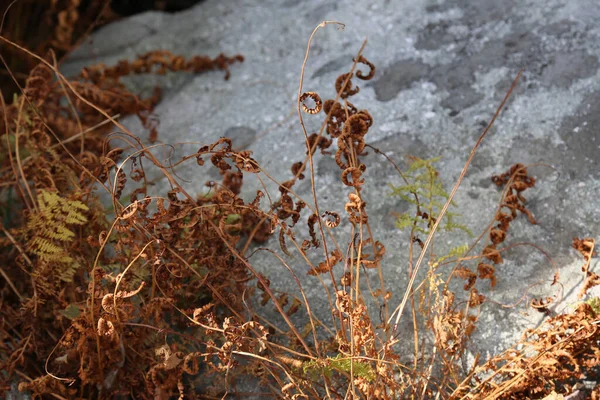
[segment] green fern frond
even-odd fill
[[[69,254],[67,244],[73,241],[76,235],[69,227],[75,225],[83,225],[88,221],[83,212],[88,211],[88,207],[80,201],[63,198],[58,193],[45,190],[39,190],[37,197],[39,212],[29,215],[27,226],[30,237],[28,251],[37,256],[43,261],[54,264],[56,276],[63,281],[70,282],[79,266]]]
[[[444,229],[447,231],[461,230],[466,233],[472,238],[473,234],[471,230],[465,225],[454,222],[454,218],[458,216],[459,216],[459,214],[447,212],[445,216],[446,222]]]
[[[435,268],[442,262],[450,258],[455,257],[459,258],[468,251],[469,246],[467,244],[463,245],[462,245],[452,248],[447,255],[443,256],[439,258],[434,262],[432,266]]]
[[[449,198],[449,194],[444,188],[438,173],[433,164],[441,158],[436,156],[436,158],[426,159],[415,158],[409,168],[405,175],[409,182],[408,184],[399,186],[390,185],[392,190],[391,195],[398,196],[403,200],[419,206],[423,212],[427,212],[429,218],[420,218],[416,217],[412,218],[407,214],[402,214],[396,224],[399,229],[403,229],[416,223],[416,231],[427,234],[429,234],[432,220],[437,220],[440,212],[446,202]],[[461,230],[471,235],[471,231],[465,226],[454,222],[454,217],[458,215],[449,212],[444,215],[444,223],[440,227],[446,231]],[[419,199],[418,204],[414,196],[416,194]],[[453,201],[450,205],[455,206]]]
[[[74,238],[75,234],[64,225],[57,224],[53,228],[55,230],[51,230],[46,227],[41,228],[40,234],[45,237],[50,239],[62,241],[67,242]]]
[[[585,302],[591,307],[595,314],[600,314],[600,298],[596,297],[594,297],[590,299]]]
[[[429,167],[431,167],[433,163],[434,163],[438,162],[441,158],[440,156],[429,159],[425,159],[415,158],[415,159],[411,164],[407,172],[409,174],[417,170]]]
[[[36,237],[32,239],[30,246],[30,252],[36,255],[42,260],[47,262],[62,263],[69,263],[74,260],[66,253],[64,248],[55,244],[48,240],[40,237]]]
[[[80,264],[76,262],[71,262],[66,265],[66,266],[59,269],[59,276],[58,276],[61,281],[67,282],[71,282],[73,281],[73,277],[80,266]]]
[[[432,198],[434,196],[441,197],[447,200],[449,198],[449,194],[445,191],[439,182],[435,182],[437,183],[431,186],[431,194]]]
[[[329,378],[331,378],[333,371],[348,373],[353,373],[353,377],[360,377],[365,379],[370,382],[374,381],[376,378],[376,374],[373,368],[367,363],[344,357],[338,354],[334,358],[329,357],[324,360],[313,360],[303,363],[303,370],[305,374],[310,374],[315,378],[320,373]]]
[[[334,358],[330,359],[331,366],[335,369],[342,372],[351,373],[356,377],[360,377],[365,379],[370,382],[374,381],[376,378],[376,374],[372,367],[367,363],[347,358],[342,358],[339,354]]]
[[[448,223],[444,225],[444,230],[449,231],[453,231],[460,230],[464,232],[471,237],[474,236],[472,232],[467,226],[463,224],[453,223]]]
[[[416,205],[418,204],[417,200],[413,197],[415,196],[411,194],[398,193],[397,196],[399,196],[401,199],[410,203]]]
[[[396,187],[392,186],[392,189],[394,194],[398,194],[403,193],[408,194],[417,192],[421,187],[420,185],[416,184],[409,184],[407,185],[398,186]]]
[[[397,218],[396,223],[396,227],[401,230],[412,225],[414,222],[414,218],[413,218],[407,213],[403,213]]]
[[[41,237],[34,237],[31,241],[31,243],[34,247],[34,252],[42,254],[52,255],[55,254],[59,254],[63,252],[63,248],[57,245],[45,238]]]

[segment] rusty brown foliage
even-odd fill
[[[457,276],[467,281],[463,290],[471,290],[479,279],[489,280],[490,285],[493,289],[497,284],[496,265],[503,263],[503,258],[500,252],[501,245],[506,241],[511,223],[517,218],[519,212],[526,215],[530,223],[536,224],[533,214],[525,207],[526,199],[521,194],[526,190],[535,186],[536,179],[528,175],[527,167],[519,163],[510,167],[508,171],[499,175],[495,175],[490,178],[497,187],[504,187],[499,209],[494,218],[494,223],[489,232],[488,237],[489,243],[482,249],[481,259],[486,259],[490,262],[479,261],[475,273],[466,267],[461,267],[454,272]]]
[[[72,50],[74,46],[95,29],[109,22],[116,20],[120,17],[111,11],[110,2],[105,0],[94,0],[82,2],[81,0],[21,0],[14,2],[5,0],[0,7],[0,16],[5,14],[2,35],[8,39],[44,57],[49,56],[50,51],[56,54],[59,61]],[[0,85],[5,101],[11,101],[13,93],[18,92],[18,85],[23,86],[30,72],[38,63],[34,58],[12,46],[3,46],[3,55],[7,64],[0,66]],[[17,80],[17,85],[13,80],[13,76]]]
[[[138,398],[166,398],[175,393],[184,396],[183,382],[191,382],[200,371],[211,374],[231,363],[232,351],[254,351],[252,334],[259,333],[257,345],[268,335],[262,325],[241,320],[242,296],[251,278],[243,261],[232,256],[231,250],[242,240],[264,241],[272,233],[270,221],[260,210],[260,192],[250,207],[237,197],[245,174],[259,171],[249,152],[233,152],[229,141],[220,140],[188,156],[201,167],[206,159],[223,174],[222,183],[208,182],[209,193],[196,199],[175,185],[164,197],[148,198],[148,166],[167,171],[136,136],[125,134],[133,148],[114,146],[107,134],[117,122],[106,116],[137,114],[146,123],[160,95],[142,99],[124,87],[119,78],[128,74],[180,71],[195,73],[216,69],[228,70],[230,63],[241,61],[242,57],[194,57],[189,60],[166,52],[151,52],[132,62],[122,61],[116,67],[91,66],[74,79],[66,80],[48,63],[41,61],[30,71],[22,91],[11,104],[3,104],[0,128],[2,201],[3,215],[0,256],[3,275],[0,368],[7,373],[2,375],[2,391],[15,379],[23,379],[19,387],[37,396],[57,395],[68,398],[98,397],[105,398],[128,394]],[[100,201],[95,186],[112,196],[114,219]],[[217,378],[203,390],[207,393],[221,393],[224,387]],[[206,333],[194,338],[185,333],[194,326]],[[164,331],[178,342],[164,347]]]
[[[573,312],[550,317],[542,328],[527,330],[517,346],[482,362],[478,354],[465,369],[467,350],[488,298],[480,279],[496,286],[510,227],[520,213],[535,224],[522,193],[537,183],[521,163],[491,180],[505,189],[492,222],[470,248],[485,240],[482,251],[473,257],[457,253],[438,258],[431,245],[444,212],[425,211],[424,201],[413,192],[414,223],[408,238],[407,263],[400,268],[416,283],[407,289],[406,314],[397,300],[402,289],[387,286],[386,274],[394,273],[384,243],[371,226],[368,211],[368,148],[391,163],[408,186],[404,173],[389,157],[366,142],[376,122],[369,111],[360,107],[358,80],[371,80],[377,69],[363,54],[364,43],[350,69],[332,82],[336,97],[322,101],[318,92],[298,90],[297,106],[307,156],[290,164],[290,173],[282,183],[271,177],[247,149],[236,150],[228,137],[189,150],[179,159],[163,164],[147,144],[158,140],[153,110],[161,93],[143,99],[128,91],[120,79],[126,75],[183,71],[194,73],[217,69],[226,71],[243,57],[187,58],[156,50],[113,66],[90,66],[74,79],[63,78],[52,64],[40,60],[29,73],[21,94],[2,106],[0,200],[4,212],[0,236],[0,371],[0,392],[19,380],[19,388],[41,398],[224,398],[237,393],[237,382],[254,383],[258,396],[289,399],[330,398],[394,399],[399,398],[483,399],[487,398],[520,399],[575,392],[574,382],[599,365],[597,311],[590,302],[579,304]],[[343,191],[336,208],[322,210],[315,191],[314,158],[331,157],[337,166]],[[205,182],[203,193],[192,195],[172,168],[181,165],[196,168],[203,177],[209,168],[217,171],[221,179]],[[594,239],[574,239],[573,247],[585,258],[583,294],[600,280],[590,269]],[[145,142],[120,125],[113,115],[138,115],[151,134]],[[241,196],[248,176],[275,184],[275,195],[263,184],[251,200]],[[316,318],[313,283],[322,285],[328,321]],[[298,289],[290,293],[276,288],[272,274],[288,273]],[[260,253],[279,261],[280,270],[271,271],[255,260]],[[532,307],[545,312],[556,297],[546,296],[533,300]],[[314,197],[309,200],[298,196],[301,179],[309,182]],[[303,117],[318,119],[322,129],[308,134]],[[466,292],[449,290],[451,277],[462,278]],[[417,276],[415,265],[427,256],[429,269]],[[153,191],[157,179],[165,179],[168,189],[160,194]],[[417,237],[416,224],[426,224],[428,237]],[[75,17],[67,12],[62,18],[69,25]],[[106,135],[116,127],[124,133]],[[477,263],[473,269],[465,265],[471,259]],[[401,317],[402,331],[393,321]]]

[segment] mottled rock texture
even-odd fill
[[[599,192],[600,124],[600,10],[596,0],[507,0],[387,1],[286,1],[252,0],[236,2],[209,0],[178,14],[146,13],[105,26],[72,55],[62,71],[73,74],[86,65],[101,62],[109,65],[153,49],[165,49],[188,56],[243,53],[246,62],[232,66],[231,80],[224,81],[221,71],[195,76],[183,73],[137,77],[127,83],[141,94],[158,84],[165,88],[165,98],[155,110],[160,119],[160,140],[165,143],[191,142],[210,143],[222,136],[231,136],[235,147],[251,149],[262,166],[281,182],[289,178],[289,165],[304,158],[304,139],[293,109],[308,36],[321,20],[336,20],[347,24],[344,32],[328,26],[316,35],[306,70],[304,89],[318,92],[322,98],[333,98],[335,77],[347,71],[364,38],[369,38],[364,54],[378,67],[376,76],[351,101],[372,113],[375,122],[366,139],[406,168],[405,154],[427,157],[441,156],[440,175],[449,189],[455,181],[471,149],[521,68],[523,77],[474,160],[455,200],[463,222],[478,234],[491,220],[501,195],[489,176],[506,171],[513,163],[538,164],[530,169],[539,183],[524,195],[539,224],[531,225],[523,218],[514,224],[506,243],[531,242],[543,247],[559,267],[565,296],[557,311],[574,304],[582,280],[581,259],[569,248],[574,235],[598,237],[600,213],[596,200]],[[397,304],[407,285],[407,234],[395,230],[393,213],[408,209],[398,198],[388,196],[388,183],[401,184],[395,169],[380,156],[368,155],[365,194],[374,235],[388,247],[383,267],[386,284],[395,292],[391,304]],[[547,258],[531,247],[518,247],[506,254],[506,261],[497,268],[498,285],[492,292],[485,282],[479,289],[493,300],[505,304],[516,302],[534,282],[551,279],[554,270]],[[490,302],[483,306],[480,327],[474,334],[471,348],[486,356],[507,347],[520,337],[523,328],[537,325],[544,317],[522,304],[507,309]],[[317,192],[321,209],[342,212],[348,189],[339,183],[340,172],[331,158],[319,155],[315,159]],[[319,283],[306,275],[307,267],[299,256],[287,261],[300,278],[314,308],[321,318],[328,320],[327,302]],[[276,289],[297,291],[294,281],[277,260],[259,252],[250,260],[267,275]],[[213,179],[192,167],[176,170],[190,191],[203,192],[205,180]],[[441,234],[435,248],[440,251],[469,241],[467,236]],[[124,121],[134,134],[146,139],[148,135],[134,117]],[[310,132],[319,128],[323,115],[304,117]],[[311,199],[309,183],[304,181],[295,189],[307,200]],[[531,293],[546,296],[556,293],[546,282]],[[258,183],[249,179],[243,195],[253,197]],[[337,232],[341,241],[348,239],[349,229],[340,227]],[[168,187],[164,181],[157,186],[157,191]],[[197,144],[181,151],[194,152]],[[276,185],[268,185],[275,195]],[[276,239],[268,244],[277,248]]]

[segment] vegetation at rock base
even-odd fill
[[[215,398],[256,395],[279,398],[368,398],[517,399],[569,395],[576,382],[599,365],[597,303],[581,301],[571,313],[551,316],[542,327],[526,331],[515,346],[485,361],[477,357],[466,365],[469,338],[478,325],[486,294],[502,277],[502,262],[511,252],[510,234],[517,219],[536,224],[523,195],[538,183],[527,165],[514,164],[490,178],[498,188],[498,206],[469,241],[438,255],[432,244],[445,234],[468,231],[450,207],[473,154],[450,192],[440,180],[434,162],[413,155],[404,171],[367,139],[377,123],[361,101],[359,83],[373,78],[377,70],[365,55],[366,41],[349,64],[349,70],[334,81],[336,97],[323,100],[317,92],[303,90],[304,63],[296,106],[307,155],[291,164],[287,181],[276,182],[248,150],[235,150],[227,137],[202,145],[167,164],[155,152],[170,146],[162,143],[153,109],[160,99],[159,89],[148,99],[130,92],[120,79],[126,75],[144,73],[226,71],[244,59],[241,55],[188,58],[158,50],[109,66],[88,66],[77,77],[65,78],[52,58],[34,54],[3,35],[3,46],[37,60],[20,89],[8,104],[3,101],[0,128],[0,340],[0,393],[8,390],[13,382],[38,398]],[[398,184],[391,185],[391,194],[408,204],[408,212],[398,214],[397,227],[408,233],[407,288],[397,299],[383,277],[389,266],[385,245],[370,226],[365,182],[368,153],[375,154],[398,170]],[[321,209],[312,168],[317,157],[333,157],[346,192],[338,199],[339,209]],[[273,255],[299,287],[294,293],[281,292],[252,262],[252,253],[260,251]],[[181,165],[220,172],[221,180],[205,182],[205,192],[195,196],[173,169]],[[600,281],[589,267],[596,245],[592,238],[576,238],[572,246],[582,255],[585,280],[580,296]],[[305,280],[322,287],[331,311],[331,325],[318,319],[305,292]],[[147,141],[126,129],[116,116],[137,115],[147,130]],[[249,174],[264,182],[250,202],[239,196]],[[531,300],[528,306],[545,313],[558,298],[555,294]],[[312,198],[300,198],[294,189],[301,179],[311,182]],[[260,382],[261,393],[241,393],[235,385],[245,381]],[[170,183],[166,193],[149,194],[158,176]],[[318,118],[322,129],[309,134],[303,119]],[[303,262],[308,277],[298,277],[289,263]],[[559,273],[545,278],[553,289],[559,286]],[[340,228],[349,227],[347,242],[338,241]],[[412,336],[400,335],[400,324],[411,327]],[[268,192],[266,181],[277,183],[277,192]],[[588,395],[598,399],[600,390],[597,386]],[[474,145],[476,151],[488,128]],[[462,282],[454,291],[453,278]]]

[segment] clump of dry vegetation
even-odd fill
[[[470,336],[477,326],[481,305],[487,301],[480,280],[495,286],[513,221],[523,216],[535,223],[522,194],[537,183],[524,165],[516,164],[492,179],[503,191],[492,221],[470,245],[456,247],[441,257],[430,250],[442,231],[466,230],[448,210],[470,162],[487,129],[478,140],[455,186],[447,193],[432,161],[413,157],[405,172],[366,140],[375,122],[367,109],[360,107],[360,81],[369,81],[377,71],[360,48],[348,72],[336,78],[336,98],[323,100],[316,91],[303,92],[304,65],[298,92],[297,111],[306,146],[306,157],[290,165],[289,180],[277,183],[279,194],[269,193],[264,185],[249,203],[239,196],[245,177],[256,175],[261,182],[272,179],[247,150],[234,150],[230,139],[222,138],[165,165],[153,154],[158,133],[152,113],[160,92],[145,100],[128,91],[119,79],[128,74],[185,70],[192,73],[227,68],[243,57],[185,58],[159,50],[113,66],[91,66],[71,80],[61,75],[55,65],[3,37],[2,43],[39,61],[9,105],[2,102],[0,204],[2,223],[0,227],[0,392],[19,380],[19,389],[42,398],[221,398],[226,395],[286,398],[364,398],[521,399],[570,394],[576,381],[598,365],[598,334],[595,302],[583,303],[572,313],[550,317],[544,327],[526,332],[518,345],[482,363],[477,357],[467,371],[462,367]],[[398,229],[410,230],[407,259],[409,284],[399,304],[391,304],[392,292],[384,278],[386,248],[370,227],[365,191],[365,155],[371,150],[395,166],[403,184],[392,188],[393,193],[412,205],[407,213],[398,215]],[[306,264],[307,274],[324,289],[333,323],[327,326],[315,316],[301,284],[296,293],[281,293],[252,264],[248,252],[253,243],[277,243],[269,250],[296,282],[301,283],[288,264],[293,252]],[[313,176],[314,157],[333,157],[346,190],[339,202],[343,213],[320,209]],[[171,168],[188,163],[199,169],[216,168],[223,179],[206,183],[206,193],[193,197]],[[582,293],[600,281],[588,266],[594,254],[594,239],[576,239],[574,246],[585,258],[586,283]],[[120,124],[115,115],[138,115],[150,132],[145,142]],[[171,186],[168,192],[150,196],[149,169],[159,170]],[[300,199],[293,187],[302,179],[310,179],[313,199]],[[261,393],[239,393],[236,382],[258,380]],[[277,310],[280,321],[271,321],[253,304],[254,299]],[[338,243],[333,232],[345,223],[351,230],[349,243]],[[321,130],[309,134],[303,120],[321,117]],[[400,322],[412,325],[413,337],[399,336]],[[545,311],[554,297],[532,301],[532,306]],[[465,281],[463,290],[451,291],[450,280],[456,277]],[[107,210],[100,199],[103,192],[111,197],[113,210]],[[305,324],[298,326],[292,316],[303,312]],[[374,315],[369,301],[381,312]],[[121,134],[107,134],[116,126]]]
[[[110,1],[102,0],[91,0],[87,1],[75,0],[19,0],[3,2],[0,12],[1,20],[0,33],[7,39],[40,55],[45,56],[50,52],[54,53],[59,61],[68,53],[92,30],[117,19],[118,15],[112,12],[110,6]],[[2,55],[5,65],[0,65],[0,85],[4,92],[5,100],[9,101],[13,93],[18,92],[18,87],[13,80],[14,78],[22,87],[30,72],[38,63],[35,58],[13,46],[4,46]]]

